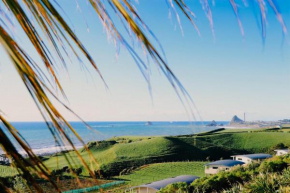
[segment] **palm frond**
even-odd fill
[[[6,14],[0,6],[0,41],[20,77],[37,106],[57,144],[61,146],[70,145],[75,151],[80,161],[89,172],[91,176],[95,177],[94,171],[88,165],[74,145],[66,130],[71,131],[84,146],[88,152],[93,164],[98,165],[97,161],[90,152],[83,140],[61,114],[52,102],[51,97],[56,99],[70,111],[74,113],[71,109],[64,104],[57,96],[56,92],[59,90],[66,99],[65,93],[60,83],[57,71],[57,67],[61,66],[68,68],[67,58],[69,58],[68,52],[71,51],[80,62],[83,56],[96,71],[104,82],[106,87],[106,84],[95,61],[55,6],[59,6],[56,2],[49,0],[2,0],[9,14]],[[186,109],[188,103],[194,103],[186,90],[176,76],[171,70],[166,61],[165,54],[160,54],[160,50],[163,52],[159,42],[153,33],[145,23],[135,7],[133,1],[129,0],[88,0],[90,6],[94,9],[100,20],[106,30],[108,37],[112,39],[117,47],[121,44],[129,51],[139,68],[148,84],[150,89],[150,67],[127,41],[128,37],[136,39],[143,49],[145,56],[152,58],[171,84]],[[4,128],[0,128],[0,144],[15,166],[36,191],[41,192],[42,190],[36,182],[32,174],[34,173],[41,177],[46,179],[53,184],[57,191],[60,191],[54,183],[49,170],[33,152],[26,141],[21,136],[19,132],[0,114],[0,119],[4,125]],[[199,34],[199,30],[194,20],[196,16],[185,3],[183,0],[166,0],[175,13],[178,21],[181,25],[178,13],[181,12],[193,25]],[[41,59],[41,63],[36,63],[32,57],[30,52],[26,52],[16,40],[13,33],[14,29],[13,20],[17,22],[16,26],[19,25],[28,41],[32,44],[34,50]],[[258,4],[261,13],[262,29],[262,37],[266,37],[266,5],[264,0],[258,0]],[[214,36],[213,13],[207,0],[200,0],[201,4],[210,23],[210,27]],[[4,130],[8,131],[16,141],[25,151],[32,162],[27,162],[17,151],[15,147],[5,133]],[[268,2],[276,14],[278,20],[281,24],[285,34],[287,31],[283,19],[279,11],[278,7],[273,0],[268,0]],[[115,14],[126,30],[126,34],[122,34],[112,18],[112,13]],[[230,0],[243,35],[244,31],[238,14],[238,10],[234,0]],[[70,157],[65,157],[71,169],[72,166]],[[192,109],[189,108],[190,113],[193,115]],[[153,46],[157,43],[160,47]]]
[[[236,17],[238,22],[238,26],[239,25],[242,36],[246,35],[244,33],[244,31],[243,26],[238,13],[238,10],[235,0],[230,0],[230,2],[234,11]]]

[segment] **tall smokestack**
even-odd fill
[[[246,121],[245,112],[244,113],[244,123]]]

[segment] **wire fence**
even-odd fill
[[[87,192],[94,191],[102,189],[106,189],[111,188],[115,186],[120,185],[126,183],[123,181],[115,181],[113,182],[112,182],[104,184],[97,186],[90,187],[81,189],[78,189],[66,191],[63,193],[83,193]]]

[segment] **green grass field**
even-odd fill
[[[92,153],[100,165],[100,167],[95,169],[101,169],[101,171],[107,175],[118,175],[124,168],[137,167],[151,163],[184,161],[187,160],[194,161],[217,160],[221,158],[230,158],[231,155],[249,153],[262,153],[267,152],[270,148],[279,143],[283,143],[286,145],[290,145],[290,133],[286,132],[276,132],[264,131],[254,132],[257,130],[248,130],[242,129],[237,132],[233,132],[225,130],[200,136],[159,137],[121,137],[115,138],[95,144],[91,143],[89,147]],[[50,169],[60,169],[67,165],[64,155],[60,155],[49,158],[45,163]],[[68,154],[76,161],[75,168],[82,167],[75,153],[72,152]],[[80,154],[87,160],[89,160],[88,154],[84,151]],[[83,171],[82,175],[87,175],[87,173]]]
[[[115,144],[103,144],[107,142],[101,142],[95,146],[91,146],[90,150],[101,166],[113,164],[122,164],[123,162],[128,165],[129,164],[124,162],[133,162],[139,166],[145,164],[147,159],[153,158],[155,156],[159,157],[168,155],[172,154],[173,149],[177,149],[178,147],[175,143],[162,137],[150,138],[133,138],[129,137],[123,139]],[[67,163],[64,156],[61,155],[52,157],[44,163],[50,168],[53,169],[61,168],[67,165]],[[81,154],[85,160],[90,160],[87,152],[83,151]],[[73,152],[66,154],[77,160],[77,155]],[[80,163],[78,161],[74,167],[80,167]],[[131,139],[136,139],[135,141]]]
[[[117,178],[127,180],[129,186],[138,185],[155,181],[180,175],[195,175],[200,177],[204,175],[204,167],[205,161],[211,161],[230,158],[230,156],[238,154],[255,153],[266,153],[279,143],[283,143],[287,146],[290,146],[290,133],[287,129],[282,131],[270,131],[258,129],[231,129],[195,135],[175,136],[166,137],[164,136],[156,137],[139,137],[135,136],[117,137],[104,141],[88,143],[89,149],[100,165],[95,167],[94,170],[99,170],[104,178]],[[68,165],[64,154],[57,154],[50,157],[43,163],[55,172],[59,172],[58,176],[71,176],[71,174],[60,170]],[[82,169],[80,176],[85,179],[89,174],[83,167],[74,151],[67,153],[69,160],[72,164],[73,168],[78,168]],[[0,166],[0,177],[5,179],[17,175],[17,171],[11,167],[5,166]],[[86,151],[80,149],[81,155],[90,166],[89,157]]]
[[[0,177],[6,178],[8,177],[12,177],[18,174],[17,170],[9,166],[0,165]]]
[[[267,131],[259,132],[255,132],[256,130],[251,130],[242,129],[238,132],[234,132],[231,130],[225,130],[214,133],[204,134],[200,136],[157,137],[118,137],[97,143],[89,143],[88,145],[92,153],[100,165],[94,169],[96,170],[100,169],[106,176],[115,175],[119,175],[121,171],[127,168],[138,167],[152,163],[186,161],[196,161],[217,160],[221,158],[230,158],[230,155],[248,153],[262,153],[267,152],[270,148],[279,143],[283,143],[286,145],[290,145],[290,133],[286,132],[273,132]],[[68,165],[64,155],[55,155],[57,156],[52,156],[44,162],[51,170],[60,169]],[[87,176],[88,174],[78,160],[75,152],[66,153],[72,158],[70,160],[74,168],[82,168],[83,172],[80,175]],[[80,150],[81,154],[88,163],[89,165],[89,157],[86,151]],[[5,171],[0,169],[0,176],[6,176]],[[5,170],[9,171],[10,167]],[[234,129],[235,131],[239,129]]]
[[[265,152],[273,146],[279,143],[283,143],[286,145],[290,145],[290,133],[278,132],[256,132],[248,133],[250,132],[246,132],[242,133],[239,133],[223,134],[205,137],[204,138],[206,141],[214,145],[226,147],[232,149],[240,150],[244,150],[250,153],[261,153]]]
[[[117,176],[116,178],[124,180],[126,180],[130,186],[134,186],[152,182],[160,180],[177,176],[182,175],[193,175],[201,177],[205,176],[204,175],[204,164],[208,163],[206,162],[172,162],[170,163],[159,163],[147,165],[136,171],[135,171],[131,174],[127,175]]]

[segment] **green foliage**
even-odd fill
[[[13,182],[13,189],[18,193],[25,193],[26,191],[25,192],[26,188],[26,180],[24,179],[20,176],[16,176]]]
[[[88,148],[92,151],[100,151],[105,150],[111,147],[118,142],[114,141],[115,140],[105,140],[107,141],[93,142],[89,142],[87,145]],[[87,151],[84,148],[80,151],[83,152]]]
[[[287,167],[289,163],[288,163],[281,157],[276,157],[273,161],[273,159],[271,160],[267,160],[262,163],[260,167],[260,172],[266,173],[267,172],[280,172],[284,169],[287,168]]]
[[[231,172],[221,172],[217,175],[213,175],[208,177],[204,177],[196,180],[191,184],[191,188],[195,193],[204,192],[209,192],[220,191],[231,186],[232,184],[242,182],[244,178],[248,177],[247,173],[245,171],[242,176],[241,174],[240,176],[240,171],[239,173]]]
[[[232,193],[239,192],[252,193],[275,192],[286,192],[289,190],[290,180],[290,169],[288,166],[290,163],[290,154],[285,156],[279,156],[266,160],[262,162],[253,162],[249,164],[243,166],[239,166],[235,167],[229,171],[220,172],[214,175],[208,176],[195,180],[191,185],[191,190],[196,193],[201,192],[217,192]]]
[[[189,187],[187,183],[183,182],[178,182],[180,183],[174,183],[169,185],[164,188],[163,188],[159,191],[157,192],[160,193],[189,193]]]
[[[191,185],[191,187],[192,191],[197,193],[200,192],[212,192],[216,191],[219,192],[229,188],[234,184],[247,182],[246,181],[251,178],[251,176],[255,175],[259,173],[259,167],[261,163],[259,162],[252,162],[252,163],[242,166],[236,166],[231,169],[232,170],[219,172],[218,174],[208,176],[195,180]]]
[[[242,191],[242,186],[239,184],[234,184],[230,189],[224,190],[223,189],[222,193],[241,193]]]
[[[280,186],[279,182],[281,177],[279,175],[275,174],[270,174],[260,173],[260,174],[251,179],[251,181],[244,186],[244,191],[249,192],[255,192],[259,193],[266,192],[277,192],[278,189],[279,191]]]

